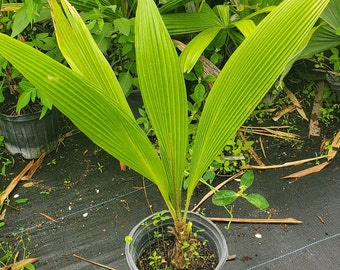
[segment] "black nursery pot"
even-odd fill
[[[224,235],[216,225],[208,219],[197,213],[193,212],[189,212],[187,217],[193,224],[192,230],[195,231],[203,229],[204,231],[199,233],[198,238],[201,241],[207,240],[209,246],[215,253],[218,257],[219,262],[215,270],[222,270],[227,260],[228,254],[228,250]],[[143,220],[133,228],[129,234],[133,238],[132,242],[126,244],[125,249],[125,253],[128,264],[130,270],[138,270],[136,263],[138,258],[138,254],[142,254],[146,247],[154,243],[158,240],[156,239],[153,240],[154,231],[160,228],[156,228],[153,224],[152,215]],[[167,226],[173,226],[173,219],[168,219],[161,224],[163,231],[167,231]],[[146,227],[145,224],[150,224]]]
[[[56,149],[59,136],[58,125],[58,112],[56,108],[48,110],[45,116],[39,120],[40,116],[40,112],[15,116],[0,113],[0,132],[5,137],[4,141],[6,149],[13,155],[16,154],[21,154],[26,159],[36,159],[43,153],[49,153]]]

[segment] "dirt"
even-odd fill
[[[140,257],[137,264],[138,264],[140,270],[170,269],[175,270],[177,268],[171,268],[171,262],[172,256],[170,255],[172,250],[174,246],[174,238],[162,239],[158,241],[154,244],[149,246],[143,253]],[[208,270],[215,269],[218,263],[217,255],[209,248],[209,245],[200,241],[196,240],[195,243],[195,251],[198,254],[187,255],[190,260],[187,270]],[[184,252],[190,253],[186,248]],[[156,260],[154,259],[158,256]]]

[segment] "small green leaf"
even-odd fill
[[[125,237],[125,242],[127,243],[131,243],[133,240],[132,236],[128,236],[130,235],[126,236]]]
[[[115,29],[119,31],[121,33],[127,36],[131,33],[130,32],[131,27],[129,19],[125,18],[119,18],[114,20]]]
[[[254,179],[254,175],[253,171],[250,170],[246,172],[241,178],[240,185],[242,186],[246,186],[248,189],[252,184]]]
[[[198,78],[202,78],[204,74],[204,67],[202,63],[202,62],[199,61],[195,64],[194,69],[195,73]]]
[[[16,109],[17,113],[19,111],[26,106],[27,106],[31,98],[31,92],[26,91],[22,93],[19,98],[17,104]]]
[[[255,194],[250,194],[244,197],[248,202],[252,204],[256,207],[262,210],[267,208],[269,205],[268,201],[266,199],[263,195],[254,193]]]
[[[204,181],[205,181],[211,184],[215,177],[216,173],[213,171],[207,171],[203,176]]]
[[[188,72],[190,73],[185,73],[184,76],[185,79],[189,81],[196,81],[197,79],[196,75],[192,72]]]
[[[28,202],[28,198],[23,198],[15,200],[16,203],[19,204],[23,204]]]
[[[35,270],[35,266],[32,264],[27,264],[23,267],[25,267],[25,269],[30,270]]]
[[[219,60],[223,57],[219,54],[217,53],[215,53],[211,55],[210,60],[213,64],[217,64]]]
[[[0,221],[0,228],[4,226],[5,226],[5,222]]]
[[[119,82],[126,96],[129,94],[132,84],[132,77],[129,72],[123,72],[119,74]]]
[[[26,9],[27,9],[24,5],[19,11],[18,10],[14,16],[14,21],[12,25],[12,32],[11,36],[14,37],[21,33],[27,26],[29,23],[30,22],[26,15]]]
[[[229,190],[223,190],[215,193],[212,198],[212,202],[216,205],[219,206],[223,206],[228,205],[232,203],[237,199],[238,195],[236,192]]]
[[[194,89],[194,93],[189,96],[193,99],[194,103],[195,102],[199,103],[203,101],[204,99],[205,94],[206,92],[205,88],[203,84],[200,83],[196,85]]]
[[[215,81],[216,79],[216,77],[212,75],[208,75],[203,79],[207,82],[210,83]]]

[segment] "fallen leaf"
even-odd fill
[[[28,182],[24,184],[23,183],[23,187],[28,188],[34,186],[34,182]]]
[[[332,160],[336,155],[337,153],[340,149],[340,131],[339,131],[333,140],[332,144],[332,148],[329,150],[328,155],[328,160]]]
[[[53,222],[57,222],[57,221],[48,215],[43,213],[39,213],[39,214],[48,220]]]
[[[304,170],[291,174],[282,178],[286,179],[295,178],[300,178],[307,175],[314,173],[319,172],[325,168],[329,163],[328,161],[325,162],[320,164]]]
[[[126,171],[126,166],[123,162],[119,161],[121,171]]]
[[[277,121],[286,114],[292,112],[296,110],[296,106],[295,105],[292,105],[288,106],[282,110],[276,113],[276,115],[271,119],[276,122]]]
[[[284,90],[291,101],[296,108],[296,109],[302,118],[308,121],[308,118],[305,113],[300,103],[294,94],[286,87],[284,87]]]
[[[20,270],[24,268],[26,264],[32,264],[39,260],[39,258],[28,258],[7,266],[3,266],[5,267],[1,268],[1,270]]]

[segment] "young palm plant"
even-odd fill
[[[139,0],[135,21],[137,69],[142,97],[159,143],[158,153],[134,118],[121,88],[110,66],[96,45],[85,25],[76,11],[66,0],[61,0],[62,7],[54,0],[49,0],[59,46],[70,67],[65,67],[38,51],[5,35],[0,35],[0,54],[8,60],[64,114],[70,119],[94,142],[110,154],[150,180],[157,185],[174,221],[173,231],[180,243],[186,241],[191,237],[191,224],[187,220],[187,213],[193,192],[202,174],[224,147],[226,141],[232,137],[261,100],[280,74],[289,60],[298,50],[315,22],[327,4],[329,0],[286,0],[264,19],[252,34],[246,38],[227,62],[213,86],[206,101],[199,124],[193,148],[185,202],[182,206],[182,191],[188,142],[187,100],[183,72],[189,68],[185,66],[188,61],[180,61],[170,37],[153,0]],[[192,53],[186,53],[184,57],[192,57]]]

